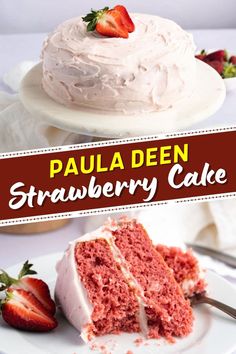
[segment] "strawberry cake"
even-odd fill
[[[134,13],[129,15],[123,6],[117,6],[112,9],[106,8],[98,11],[94,11],[86,16],[73,18],[61,24],[45,41],[42,52],[43,72],[42,85],[44,90],[51,98],[59,103],[72,108],[81,108],[103,113],[107,112],[129,114],[146,113],[166,110],[175,105],[178,101],[191,95],[195,85],[196,61],[194,56],[195,48],[192,36],[186,32],[173,21],[153,15]]]
[[[175,270],[171,268],[162,256],[164,250],[154,246],[143,226],[135,219],[122,218],[117,221],[109,219],[106,224],[94,231],[72,242],[69,246],[62,259],[57,266],[58,275],[55,292],[57,301],[68,320],[80,333],[85,342],[96,336],[113,333],[128,332],[141,332],[148,338],[157,338],[164,337],[168,340],[172,341],[174,337],[185,337],[191,332],[193,323],[193,315],[189,300],[185,297],[181,287],[183,278],[179,285],[177,276],[178,270],[173,263],[174,257],[169,263]]]

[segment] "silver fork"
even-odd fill
[[[223,303],[214,299],[210,298],[207,295],[206,297],[206,292],[202,292],[204,293],[196,294],[190,298],[190,302],[192,306],[203,303],[205,303],[213,306],[227,314],[233,318],[236,319],[236,308],[234,308]]]

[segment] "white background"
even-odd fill
[[[79,15],[87,13],[91,7],[96,9],[101,8],[107,5],[111,7],[119,2],[125,5],[131,11],[151,13],[172,19],[178,23],[183,27],[188,29],[201,28],[236,28],[236,0],[125,0],[119,1],[99,0],[27,0],[0,0],[0,33],[49,32],[58,24],[64,20]]]

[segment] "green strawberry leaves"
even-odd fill
[[[84,17],[82,17],[83,21],[88,23],[87,26],[87,31],[90,32],[95,31],[98,20],[102,17],[104,13],[106,13],[109,9],[109,7],[104,7],[104,8],[97,11],[96,11],[92,9],[91,8],[91,12]]]
[[[226,63],[224,66],[223,74],[223,78],[231,78],[236,77],[236,66],[230,63]]]
[[[17,279],[10,277],[10,275],[6,272],[4,270],[0,270],[0,292],[5,290],[9,288],[11,285],[15,284],[23,277],[27,275],[33,275],[38,273],[32,269],[33,264],[29,263],[28,259],[23,265],[23,266],[18,275],[18,277]]]
[[[16,282],[16,279],[10,277],[7,272],[6,272],[2,270],[0,270],[1,271],[0,276],[0,291],[4,291],[5,290],[9,287]]]
[[[37,274],[37,272],[31,269],[33,265],[34,264],[30,264],[28,260],[23,264],[23,266],[18,276],[18,279],[20,279],[25,276],[28,275],[32,275]]]

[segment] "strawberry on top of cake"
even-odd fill
[[[135,26],[127,11],[125,7],[121,5],[116,5],[113,9],[109,9],[109,7],[105,7],[104,9],[96,11],[92,10],[89,14],[82,18],[84,22],[87,22],[87,30],[88,32],[96,30],[98,33],[104,36],[113,37],[128,38],[130,33],[135,30]]]
[[[88,15],[71,19],[61,24],[45,40],[42,52],[43,77],[42,82],[43,88],[48,95],[57,102],[72,108],[81,108],[103,113],[107,112],[133,114],[154,112],[168,109],[174,105],[180,100],[191,95],[195,86],[196,61],[194,56],[195,46],[191,35],[186,32],[173,21],[152,15],[133,13],[129,14],[126,8],[120,4],[112,8],[106,7],[100,11],[93,10]]]
[[[171,341],[176,337],[185,337],[191,332],[193,323],[193,315],[189,300],[185,296],[181,287],[183,279],[178,283],[176,264],[166,262],[162,255],[164,250],[156,248],[153,244],[142,224],[134,219],[122,218],[117,221],[112,219],[96,230],[81,237],[70,244],[63,257],[57,266],[58,274],[55,293],[58,302],[62,310],[69,321],[81,334],[82,338],[87,341],[96,336],[112,333],[129,332],[142,332],[147,338],[157,338],[164,337]]]

